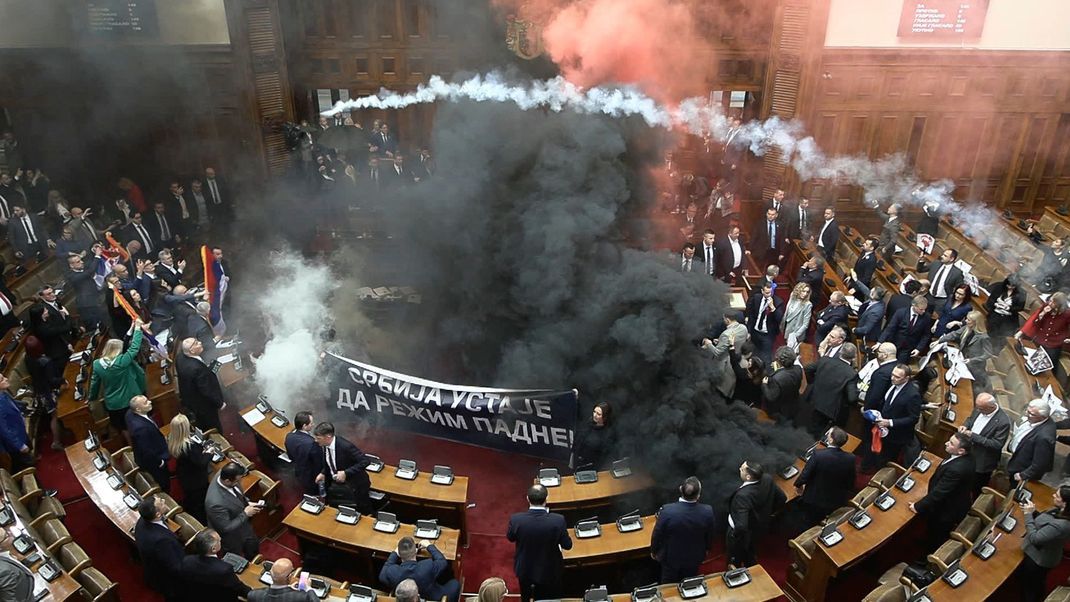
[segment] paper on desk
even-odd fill
[[[1026,357],[1025,365],[1029,373],[1035,376],[1043,372],[1049,371],[1053,369],[1053,363],[1050,357],[1046,351],[1040,348],[1033,348],[1025,347]]]
[[[862,302],[852,295],[850,295],[845,298],[846,302],[850,309],[852,313],[857,314],[862,304]]]
[[[227,364],[233,362],[236,358],[235,354],[228,354],[219,357],[215,360],[222,364]]]
[[[924,369],[930,360],[933,355],[938,352],[947,347],[947,343],[938,343],[936,346],[932,347],[923,359],[918,368],[919,371]]]
[[[236,339],[222,340],[216,343],[216,348],[220,348],[225,349],[232,347],[236,344]]]
[[[1049,404],[1051,416],[1057,420],[1061,420],[1066,417],[1067,411],[1063,404],[1063,401],[1055,395],[1052,386],[1048,385],[1044,390],[1041,398]]]
[[[242,413],[242,418],[246,421],[249,426],[254,426],[261,422],[265,419],[265,415],[257,409],[253,407],[253,409],[243,414]]]
[[[879,368],[880,364],[877,359],[872,359],[864,365],[859,374],[859,383],[858,387],[860,392],[868,391],[872,374]]]
[[[901,253],[904,249],[904,248],[897,244],[895,246],[895,253]]]
[[[69,359],[69,362],[74,362],[81,361],[82,358],[85,352],[81,351],[82,352],[77,352],[71,355]]]

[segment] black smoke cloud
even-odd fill
[[[431,376],[443,381],[514,388],[579,388],[583,420],[597,401],[609,400],[616,408],[615,440],[617,456],[639,457],[666,487],[689,474],[698,474],[710,488],[726,492],[738,484],[738,465],[745,458],[780,467],[811,442],[801,431],[757,423],[753,412],[741,404],[727,405],[713,391],[721,376],[706,353],[693,343],[725,310],[726,287],[701,276],[680,274],[677,255],[642,250],[643,219],[654,197],[641,176],[657,158],[649,139],[660,135],[637,122],[578,115],[520,111],[508,105],[466,103],[439,105],[433,139],[439,171],[433,182],[391,199],[386,214],[424,300],[422,321],[409,327],[410,355],[460,358]]]

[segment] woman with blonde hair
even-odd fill
[[[480,586],[477,596],[468,598],[466,602],[501,602],[508,593],[508,589],[503,579],[496,577],[491,577],[484,580]]]
[[[171,421],[167,441],[168,450],[171,456],[176,459],[176,471],[184,496],[182,502],[183,508],[203,523],[206,519],[205,512],[205,498],[209,484],[208,471],[211,464],[211,454],[205,452],[203,445],[192,439],[190,421],[184,414],[178,414]]]
[[[135,324],[134,334],[128,349],[123,353],[123,340],[109,339],[104,345],[101,357],[94,360],[88,400],[97,399],[102,393],[111,426],[123,434],[130,444],[129,436],[126,430],[125,416],[131,399],[137,395],[144,395],[147,390],[144,370],[136,363],[135,359],[142,343],[142,323],[139,319]]]
[[[989,335],[985,331],[984,315],[980,311],[974,310],[967,313],[960,328],[947,333],[940,337],[934,345],[938,343],[955,343],[965,358],[967,367],[974,378],[973,387],[979,392],[987,388],[988,381],[987,374],[987,359],[993,356],[993,350]]]
[[[800,343],[805,337],[810,324],[812,314],[811,287],[807,282],[800,282],[795,285],[790,296],[785,310],[782,328],[785,338],[786,345],[797,351]]]

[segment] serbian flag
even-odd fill
[[[221,312],[221,306],[226,287],[227,277],[220,262],[215,259],[210,247],[204,244],[201,248],[201,255],[205,280],[206,300],[211,306],[209,317],[214,332],[220,336],[225,330],[225,325]]]
[[[114,289],[113,294],[118,306],[122,308],[127,315],[134,321],[141,319],[141,317],[135,309],[128,302],[119,289]],[[161,358],[168,359],[168,354],[165,347],[151,331],[144,333],[146,341]]]

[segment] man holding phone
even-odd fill
[[[421,597],[427,600],[440,600],[443,596],[447,596],[447,602],[457,602],[460,594],[460,583],[454,578],[441,585],[438,580],[448,568],[448,561],[432,542],[426,539],[415,542],[413,538],[405,536],[399,540],[396,550],[390,554],[379,575],[379,580],[388,591],[393,591],[403,580],[412,579],[417,584]],[[417,561],[418,551],[424,551],[431,557]]]
[[[295,584],[291,585],[290,581],[293,575],[294,567],[291,561],[286,558],[280,558],[272,564],[270,572],[272,584],[269,588],[253,590],[247,597],[249,602],[317,602],[319,598],[310,590],[300,591]]]

